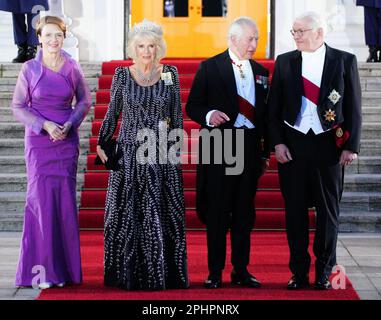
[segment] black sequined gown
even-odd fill
[[[106,199],[104,234],[105,239],[104,268],[104,277],[105,285],[118,287],[129,290],[159,290],[171,288],[185,288],[189,287],[187,267],[185,228],[185,213],[182,172],[180,164],[173,163],[161,164],[164,158],[160,157],[160,149],[164,150],[175,149],[174,142],[159,142],[159,131],[169,133],[171,129],[183,129],[183,122],[178,74],[176,67],[164,65],[163,73],[171,73],[172,84],[160,80],[152,86],[146,87],[138,85],[127,68],[117,68],[112,83],[110,104],[101,128],[98,142],[101,146],[112,138],[117,126],[119,114],[122,120],[120,132],[117,140],[122,149],[121,170],[111,171]],[[145,140],[139,140],[138,133],[143,129],[149,129],[154,142],[150,144],[156,151],[155,162],[144,164],[137,160],[137,153],[146,156],[146,152],[140,152]],[[177,146],[182,145],[178,141]]]

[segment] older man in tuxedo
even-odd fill
[[[250,235],[254,224],[255,212],[253,202],[257,188],[257,180],[268,166],[269,150],[267,140],[263,143],[265,128],[266,101],[268,90],[268,70],[252,60],[258,41],[258,29],[256,23],[248,17],[240,17],[234,21],[229,30],[229,49],[224,52],[201,63],[194,80],[186,107],[188,116],[201,125],[205,132],[222,137],[218,144],[217,139],[211,140],[200,137],[200,162],[197,169],[197,212],[200,219],[206,223],[207,229],[208,263],[209,275],[205,282],[205,288],[215,289],[221,287],[222,272],[225,266],[226,252],[226,234],[231,228],[232,264],[234,269],[231,275],[232,284],[255,288],[260,287],[260,283],[248,270],[250,251]],[[232,175],[228,172],[232,167],[225,157],[227,149],[232,149],[243,168]],[[205,152],[211,159],[209,164],[205,161]],[[216,160],[223,157],[221,162]]]
[[[361,123],[361,89],[356,58],[353,54],[333,49],[324,43],[324,22],[318,14],[311,12],[303,15],[295,20],[291,32],[298,50],[281,55],[277,58],[269,100],[269,118],[270,137],[275,150],[278,163],[281,190],[286,204],[286,225],[290,254],[289,266],[293,274],[287,286],[288,289],[299,289],[309,285],[309,271],[311,258],[308,252],[309,241],[308,208],[312,206],[316,208],[316,229],[313,250],[316,257],[315,272],[315,288],[323,290],[332,288],[329,277],[336,262],[336,250],[339,222],[339,204],[343,190],[343,168],[357,158],[360,143]]]

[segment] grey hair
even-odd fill
[[[232,23],[229,29],[228,34],[228,43],[230,47],[231,45],[231,41],[233,37],[241,37],[241,36],[243,32],[243,27],[246,26],[254,27],[258,29],[257,23],[251,18],[246,16],[243,16],[236,18]]]
[[[159,62],[163,58],[165,57],[167,48],[166,43],[163,37],[163,31],[160,25],[157,24],[148,20],[144,19],[142,22],[135,24],[129,33],[128,38],[127,50],[127,54],[131,59],[136,60],[137,56],[136,51],[136,46],[139,40],[144,39],[148,39],[152,41],[156,45],[157,51],[156,49],[155,63]]]
[[[298,16],[295,20],[295,21],[299,21],[306,20],[310,22],[311,23],[310,27],[315,30],[322,28],[325,32],[327,29],[327,25],[325,20],[321,15],[316,12],[312,11],[308,11],[310,12],[306,12]]]

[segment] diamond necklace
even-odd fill
[[[140,70],[138,67],[135,67],[137,78],[138,76],[139,81],[140,81],[145,84],[149,84],[150,83],[154,80],[155,80],[158,70],[158,68],[157,67],[153,67],[148,75],[146,75],[142,72]]]

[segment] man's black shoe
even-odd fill
[[[235,285],[243,286],[251,288],[260,288],[261,286],[261,284],[254,276],[247,272],[242,274],[237,274],[234,270],[231,275],[231,283]]]
[[[298,277],[297,275],[293,275],[289,281],[287,285],[287,289],[290,290],[297,290],[305,288],[309,286],[309,280],[308,276]]]
[[[369,55],[366,61],[367,63],[371,63],[378,62],[378,57],[377,53],[378,49],[376,46],[369,46]]]
[[[18,54],[12,61],[12,63],[23,63],[27,61],[27,46],[25,45],[18,46]]]
[[[222,283],[221,277],[218,277],[210,276],[205,280],[204,285],[204,287],[208,289],[217,289],[221,287]]]
[[[317,278],[315,282],[314,287],[317,290],[328,290],[332,289],[332,285],[327,276],[323,276],[318,278]]]
[[[36,56],[37,51],[37,47],[35,46],[29,46],[27,49],[26,59],[29,60],[34,59]]]

